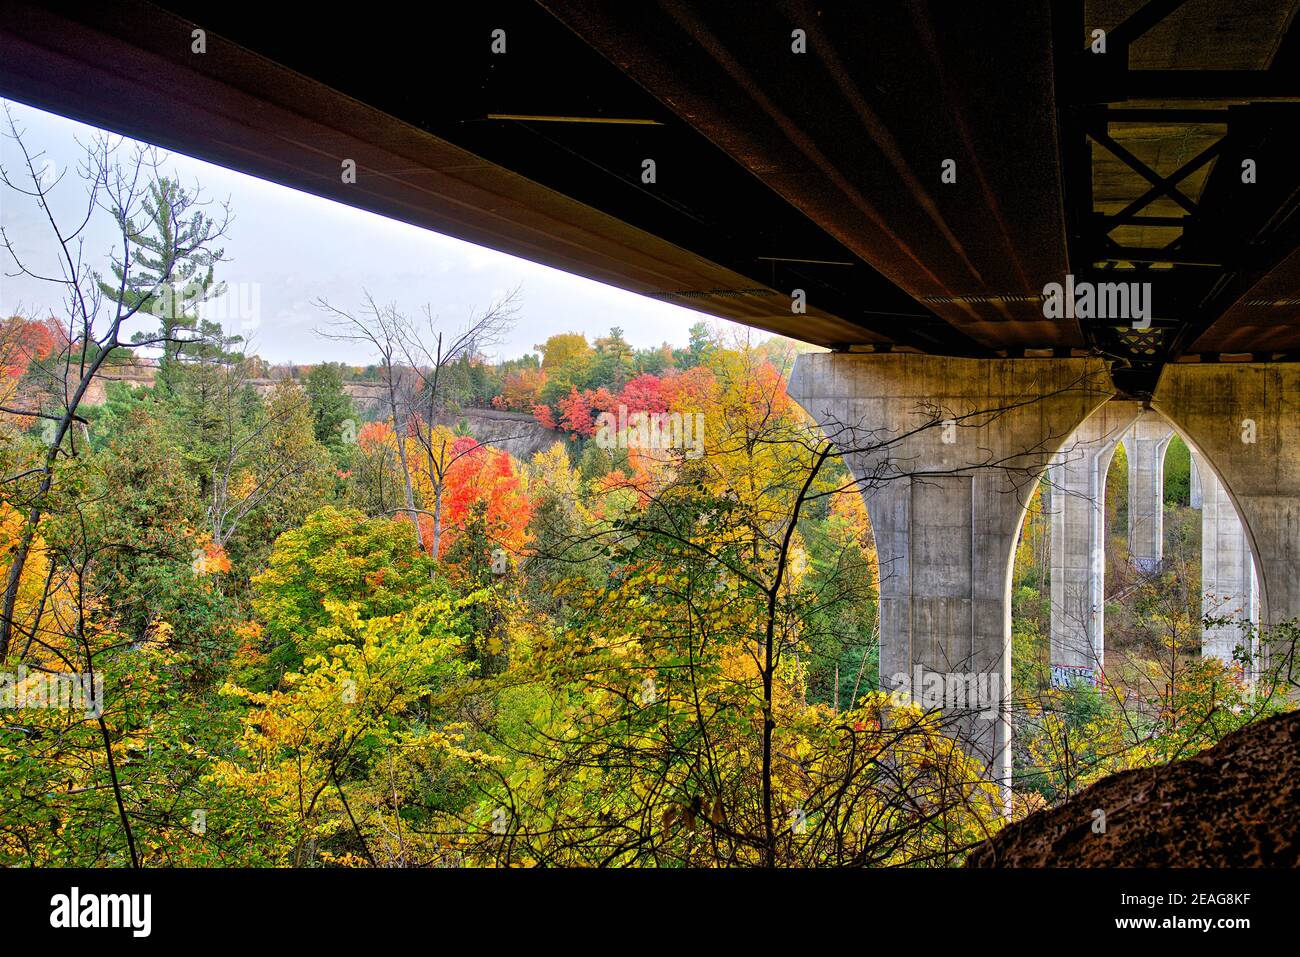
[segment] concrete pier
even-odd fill
[[[1164,457],[1175,430],[1158,414],[1148,411],[1138,418],[1125,438],[1129,478],[1129,536],[1130,560],[1142,572],[1154,572],[1159,568],[1163,555]]]
[[[1081,424],[1114,394],[1101,362],[1093,359],[1029,359],[983,360],[903,354],[800,354],[789,392],[840,447],[863,492],[875,537],[880,566],[881,686],[896,689],[922,673],[996,689],[996,700],[961,709],[952,718],[954,729],[1001,783],[1009,782],[1010,588],[1014,551],[1029,499],[1046,469]]]
[[[1051,506],[1051,586],[1050,660],[1053,685],[1064,686],[1077,678],[1094,684],[1104,665],[1104,609],[1105,529],[1104,496],[1107,474],[1117,446],[1143,412],[1137,402],[1109,401],[1084,422],[1052,464],[1049,474]]]
[[[1239,645],[1253,657],[1257,649],[1239,623],[1258,623],[1257,585],[1253,562],[1245,532],[1232,501],[1211,469],[1199,469],[1202,486],[1202,537],[1201,550],[1202,572],[1202,613],[1205,618],[1232,620],[1204,628],[1201,654],[1232,664]]]

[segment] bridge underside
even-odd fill
[[[994,17],[977,5],[897,4],[823,9],[793,0],[757,15],[748,5],[483,2],[402,15],[265,17],[261,5],[127,2],[112,5],[7,3],[0,12],[0,94],[266,178],[590,277],[831,348],[972,357],[1101,357],[1121,395],[1147,400],[1168,362],[1289,361],[1299,355],[1300,168],[1288,155],[1300,108],[1300,28],[1294,24],[1297,0],[1067,0],[1019,5],[1015,17]],[[1044,318],[1043,289],[1068,275],[1081,282],[1150,283],[1151,326],[1112,317]],[[356,160],[357,182],[341,182],[344,159]],[[206,30],[206,52],[193,53],[193,30]],[[807,312],[791,310],[796,288],[806,295]],[[493,30],[504,31],[505,52],[493,52]]]

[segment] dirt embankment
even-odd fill
[[[968,867],[1295,867],[1300,865],[1300,713],[1289,713],[1245,727],[1195,757],[1154,768],[1123,772],[1098,782],[1064,804],[1032,815],[979,846],[968,859]],[[1093,829],[1098,808],[1105,814],[1104,834]]]

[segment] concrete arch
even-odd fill
[[[1171,421],[1226,491],[1244,527],[1258,581],[1261,621],[1266,627],[1300,617],[1300,366],[1278,363],[1172,364],[1165,369],[1151,404]]]
[[[1054,683],[1064,684],[1073,677],[1097,678],[1105,663],[1104,606],[1104,532],[1100,521],[1105,509],[1105,476],[1115,449],[1122,443],[1129,454],[1130,542],[1138,568],[1156,568],[1162,557],[1163,517],[1163,461],[1175,433],[1187,443],[1198,472],[1194,479],[1202,498],[1202,601],[1207,614],[1223,614],[1223,605],[1241,605],[1252,619],[1257,560],[1239,508],[1209,460],[1202,460],[1196,442],[1159,410],[1120,400],[1113,400],[1082,424],[1074,439],[1091,457],[1091,499],[1086,517],[1067,500],[1054,514],[1053,540],[1051,654]],[[1232,625],[1202,631],[1202,653],[1231,661],[1235,640]],[[1071,605],[1070,588],[1091,598],[1091,605]],[[1084,547],[1092,549],[1086,566],[1079,557]],[[1134,512],[1148,527],[1135,529]],[[1069,480],[1070,476],[1058,467],[1053,476]],[[1224,602],[1211,601],[1214,592]]]
[[[1208,618],[1226,617],[1258,624],[1261,619],[1260,576],[1259,553],[1246,517],[1229,484],[1191,436],[1163,413],[1159,413],[1189,448],[1202,518],[1201,586],[1203,615]],[[1236,624],[1208,626],[1202,630],[1202,654],[1231,664],[1242,634]],[[1254,662],[1260,648],[1252,646],[1249,650]],[[1254,679],[1257,670],[1252,664],[1247,677]]]

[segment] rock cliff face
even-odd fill
[[[466,408],[459,413],[446,415],[438,423],[454,428],[463,418],[476,439],[489,445],[503,449],[522,461],[527,461],[535,453],[549,449],[556,441],[565,442],[565,436],[561,433],[543,428],[531,414],[501,411],[489,408]],[[132,388],[148,387],[155,383],[156,367],[147,363],[116,368],[110,373],[94,378],[84,398],[86,405],[101,405],[106,401],[105,389],[108,381],[120,381]],[[367,419],[381,413],[385,396],[384,387],[376,382],[345,382],[344,388],[353,399],[359,412]],[[276,381],[269,379],[252,379],[248,382],[264,397],[275,389]]]
[[[1300,865],[1300,713],[1291,713],[1259,722],[1230,735],[1217,745],[1189,759],[1154,768],[1124,772],[1102,780],[1059,807],[1032,814],[979,846],[968,859],[967,867],[1295,867]],[[1094,833],[1095,809],[1105,812],[1105,833]]]
[[[454,428],[461,419],[465,420],[472,435],[480,442],[506,451],[521,461],[527,462],[535,453],[549,449],[556,442],[565,443],[565,434],[541,427],[533,416],[525,413],[505,412],[493,409],[467,408],[456,414],[450,414],[440,418],[439,424]]]

